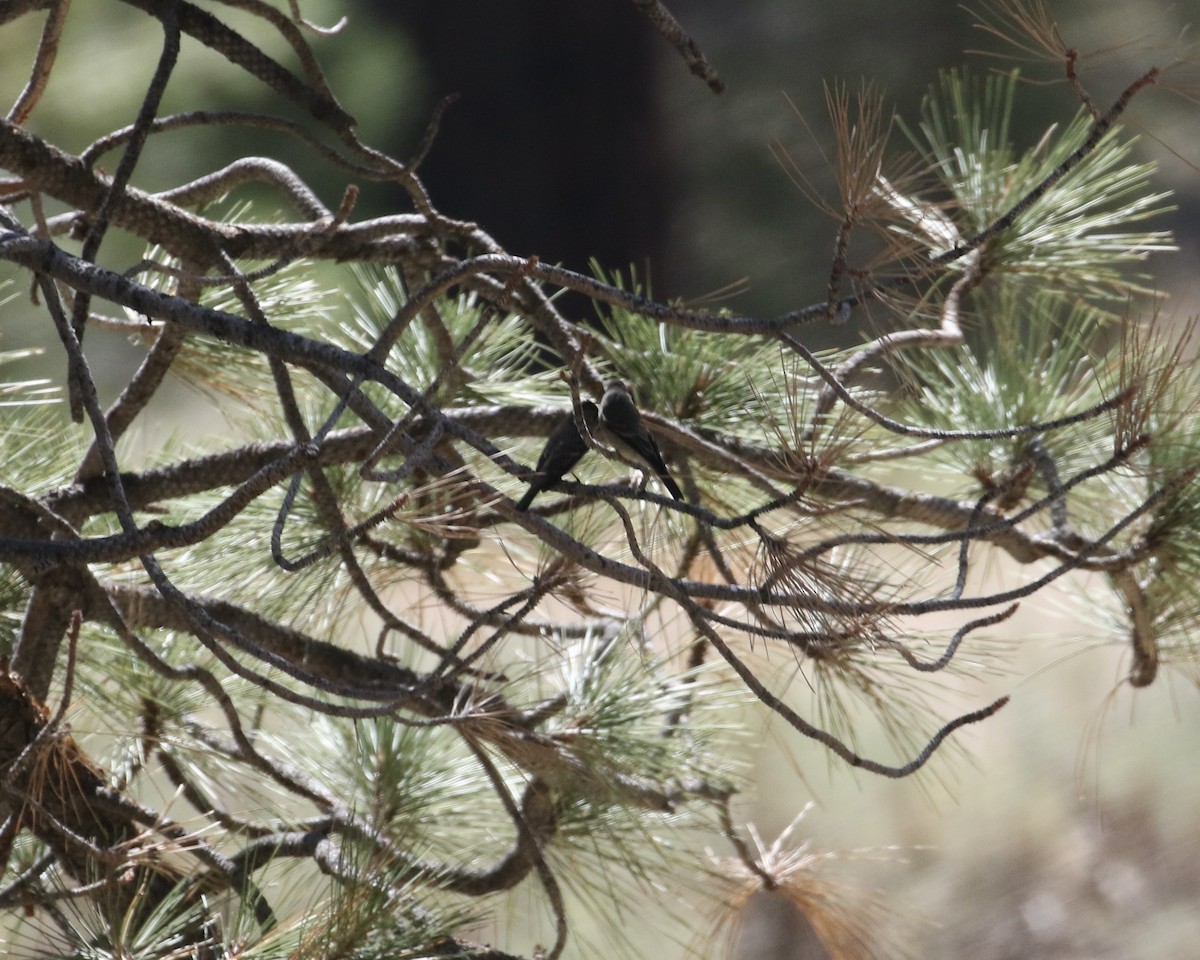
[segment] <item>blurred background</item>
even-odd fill
[[[936,71],[969,62],[978,71],[1012,64],[963,52],[998,48],[969,11],[943,0],[736,0],[677,0],[669,5],[726,82],[726,93],[716,97],[626,0],[407,0],[325,0],[303,3],[304,15],[323,26],[350,19],[337,35],[312,39],[317,55],[364,141],[403,159],[413,151],[438,100],[457,93],[421,172],[436,208],[477,222],[509,250],[584,271],[593,256],[609,269],[634,267],[658,298],[697,297],[745,279],[746,290],[727,304],[741,312],[768,316],[823,299],[835,224],[808,203],[772,154],[775,143],[832,198],[824,82],[876,83],[900,115],[913,122]],[[917,779],[893,782],[853,773],[787,731],[766,728],[756,762],[758,787],[740,809],[769,840],[814,800],[796,835],[818,848],[847,852],[837,868],[848,882],[876,892],[899,915],[914,956],[981,959],[1194,958],[1200,949],[1200,703],[1194,679],[1167,669],[1151,688],[1136,693],[1121,685],[1123,650],[1095,643],[1085,586],[1025,616],[1008,634],[1023,639],[1010,674],[987,677],[962,700],[947,696],[943,711],[974,708],[1005,692],[1013,702],[995,718],[958,736],[961,745]],[[61,60],[30,127],[71,152],[131,120],[157,58],[160,34],[141,13],[112,0],[72,8]],[[1200,17],[1200,1],[1050,0],[1065,39],[1086,54],[1083,80],[1101,109],[1148,66],[1188,54],[1179,39]],[[1200,217],[1200,125],[1194,101],[1158,90],[1138,98],[1126,118],[1179,202],[1169,221],[1183,252],[1151,263],[1175,317],[1196,314]],[[291,165],[334,207],[345,181],[299,146],[241,132],[225,141],[183,132],[151,140],[135,182],[145,190],[176,185],[248,153],[269,154]],[[276,110],[270,96],[207,52],[184,43],[183,70],[168,87],[164,113],[204,107]],[[1027,146],[1078,109],[1073,93],[1061,84],[1026,88],[1013,138]],[[24,17],[0,30],[0,92],[11,104],[24,83],[42,18]],[[88,345],[115,392],[139,354],[118,337],[96,337]],[[0,312],[0,350],[36,345],[45,325],[23,322],[19,304]],[[748,955],[763,960],[810,958],[793,932],[772,938],[769,919]],[[384,186],[365,184],[355,218],[395,211],[403,199]],[[104,262],[121,270],[141,257],[140,247],[107,245]],[[50,357],[11,376],[61,376],[61,356]],[[865,333],[852,325],[811,334],[858,341]],[[1030,63],[1031,80],[1057,79],[1057,70]],[[280,41],[266,49],[288,64],[291,57]]]

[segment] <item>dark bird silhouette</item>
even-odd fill
[[[588,450],[588,446],[578,432],[573,411],[568,413],[549,437],[537,461],[534,474],[530,480],[530,486],[516,506],[517,511],[526,511],[537,494],[557,484],[578,462]],[[583,419],[589,430],[596,430],[598,423],[598,408],[594,402],[586,400],[581,403]]]
[[[682,492],[670,475],[654,438],[644,423],[627,384],[619,379],[606,381],[605,391],[600,404],[601,439],[607,439],[621,457],[640,469],[649,471],[656,475],[676,501],[684,500]]]

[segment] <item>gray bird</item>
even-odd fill
[[[578,462],[588,450],[588,446],[578,432],[573,411],[568,413],[549,437],[537,461],[534,474],[530,480],[530,486],[516,506],[517,511],[526,511],[537,494],[557,484]],[[598,423],[598,409],[594,402],[586,400],[581,403],[583,419],[589,430],[596,430]]]
[[[600,420],[603,438],[608,440],[621,457],[641,469],[648,470],[657,476],[676,501],[683,501],[683,493],[670,475],[654,438],[644,423],[627,384],[618,378],[606,382],[605,391],[600,404]]]

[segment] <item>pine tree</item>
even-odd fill
[[[876,88],[828,88],[838,201],[823,202],[797,167],[796,180],[835,220],[828,288],[810,305],[770,319],[654,299],[644,278],[606,264],[585,275],[501,248],[481,226],[441,215],[416,170],[437,132],[437,114],[411,159],[394,159],[364,143],[322,74],[301,21],[253,3],[211,13],[185,2],[129,3],[163,32],[155,74],[130,122],[73,154],[38,130],[36,108],[51,74],[74,59],[67,3],[52,4],[28,83],[0,131],[0,262],[56,340],[58,376],[3,384],[0,532],[6,671],[0,679],[4,936],[33,957],[557,957],[599,941],[641,955],[622,935],[622,910],[734,912],[761,890],[785,898],[834,957],[894,956],[879,910],[824,881],[816,857],[737,823],[730,802],[745,787],[743,707],[753,702],[847,766],[891,778],[916,774],[1006,699],[943,717],[936,704],[1003,655],[1012,612],[1079,577],[1129,653],[1128,684],[1146,688],[1166,666],[1194,674],[1200,425],[1187,337],[1162,324],[1147,255],[1173,251],[1171,236],[1147,223],[1171,203],[1119,121],[1165,74],[1147,63],[1110,107],[1094,105],[1050,16],[1039,4],[992,3],[984,26],[1065,69],[1083,105],[1030,146],[1009,135],[1015,102],[1037,93],[1012,73],[942,75],[917,119],[893,119]],[[186,130],[216,139],[250,131],[329,165],[345,186],[335,210],[283,161],[246,156],[191,182],[155,189],[151,145]],[[162,111],[163,92],[191,46],[221,53],[219,69],[270,88],[280,112]],[[625,380],[683,498],[621,461],[600,398],[609,379]],[[180,379],[209,398],[228,426],[145,449],[136,432]],[[140,365],[106,404],[93,345],[119,333],[145,344]],[[715,90],[721,81],[664,7],[638,4]],[[359,183],[399,185],[407,212],[356,219]],[[859,341],[847,348],[810,349],[808,330],[854,323]],[[558,437],[538,499],[518,510],[548,436]],[[591,300],[597,315],[584,321],[558,308],[560,290]],[[864,709],[891,742],[885,757],[865,750]],[[124,272],[105,266],[132,237],[145,254]],[[41,3],[0,9],[0,25],[13,30]],[[710,864],[704,848],[717,835],[734,855]],[[508,902],[522,923],[488,927]],[[263,52],[283,39],[292,67]],[[1000,557],[1001,581],[979,574]]]

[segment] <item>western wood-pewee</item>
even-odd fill
[[[674,499],[680,501],[684,499],[681,490],[670,475],[654,438],[644,423],[627,384],[618,378],[606,382],[600,408],[601,438],[608,440],[621,457],[640,469],[650,471],[658,477]]]
[[[572,410],[550,435],[537,461],[534,474],[530,480],[530,486],[516,506],[517,511],[525,511],[538,493],[555,485],[572,469],[589,449],[578,431]],[[598,423],[598,408],[590,399],[581,402],[583,419],[589,430],[596,430]]]

